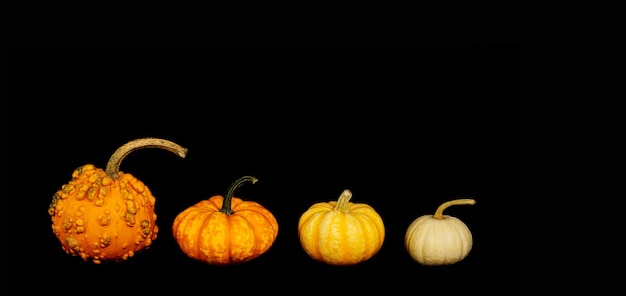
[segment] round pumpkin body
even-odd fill
[[[63,250],[68,254],[81,257],[85,261],[91,260],[97,264],[107,261],[124,261],[150,246],[157,236],[158,228],[156,224],[155,199],[150,190],[145,184],[130,174],[119,171],[120,162],[131,152],[143,148],[161,148],[185,157],[187,149],[173,142],[157,138],[142,138],[128,142],[117,149],[110,158],[105,171],[91,164],[84,165],[74,170],[70,181],[54,194],[48,209],[52,222],[52,230],[61,243]]]
[[[452,204],[474,204],[474,200],[466,199],[462,199],[446,203],[441,206],[434,215],[423,215],[413,221],[406,230],[405,239],[404,243],[407,251],[414,260],[420,264],[429,266],[454,264],[464,259],[471,251],[473,244],[472,234],[466,224],[456,217],[442,214],[443,209]]]
[[[61,242],[63,250],[67,253],[98,264],[108,260],[117,261],[126,260],[137,252],[150,246],[153,240],[157,238],[158,228],[155,221],[157,217],[154,210],[155,199],[148,187],[142,182],[130,174],[118,173],[118,178],[110,178],[104,170],[97,168],[93,165],[88,164],[78,168],[73,172],[71,181],[63,186],[54,195],[48,211],[52,220],[52,231]]]
[[[369,204],[348,202],[352,195],[349,190],[344,190],[338,201],[322,202],[314,204],[301,215],[298,224],[298,234],[302,248],[312,259],[332,265],[353,265],[367,260],[374,256],[382,247],[385,236],[385,229],[383,221],[379,214]]]
[[[174,220],[172,228],[174,237],[182,251],[189,257],[209,264],[221,266],[246,262],[255,258],[268,251],[278,236],[278,222],[272,213],[258,203],[251,201],[245,201],[236,197],[232,197],[231,202],[232,213],[226,213],[222,211],[224,201],[224,197],[218,195],[212,197],[207,200],[203,200],[179,213]]]

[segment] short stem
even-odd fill
[[[258,180],[257,178],[250,176],[245,176],[238,179],[231,184],[223,201],[223,204],[220,210],[222,212],[228,215],[234,213],[231,206],[233,195],[235,190],[239,188],[242,184],[249,181],[253,183],[253,184],[257,182]]]
[[[137,149],[148,148],[158,148],[167,150],[176,154],[182,158],[186,157],[187,149],[173,142],[167,140],[156,138],[141,138],[129,142],[118,148],[110,158],[106,167],[106,171],[107,175],[114,179],[118,177],[119,168],[123,159],[129,154]]]
[[[342,192],[342,193],[339,198],[335,207],[334,210],[339,210],[343,212],[348,212],[349,210],[349,200],[351,199],[352,195],[351,191],[347,189]]]
[[[444,203],[439,206],[433,216],[433,218],[438,219],[443,219],[444,217],[443,215],[443,211],[447,208],[454,205],[473,205],[476,203],[474,199],[455,199],[457,200],[452,200]]]

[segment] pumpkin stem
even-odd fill
[[[234,213],[231,206],[231,202],[233,197],[234,191],[238,188],[244,183],[249,181],[253,183],[257,183],[258,179],[252,176],[245,176],[238,179],[231,184],[223,201],[223,204],[220,210],[222,212],[228,215]]]
[[[444,210],[449,207],[453,205],[473,205],[476,203],[474,199],[455,199],[457,200],[452,200],[444,203],[439,206],[433,216],[433,218],[438,219],[442,219],[444,218],[443,213]]]
[[[119,168],[123,159],[129,154],[137,149],[146,148],[160,148],[175,153],[182,158],[186,157],[187,149],[173,142],[167,140],[156,138],[141,138],[128,142],[117,149],[113,154],[107,163],[106,170],[107,175],[114,179],[119,177]]]
[[[347,189],[342,192],[342,193],[339,198],[335,207],[334,210],[339,210],[343,212],[348,212],[349,210],[349,200],[351,199],[352,195],[351,191]]]

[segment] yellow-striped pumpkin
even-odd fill
[[[298,225],[298,234],[301,245],[305,252],[313,259],[331,265],[353,265],[367,260],[374,256],[382,247],[385,237],[385,228],[382,218],[370,205],[363,203],[353,203],[349,201],[352,196],[351,191],[346,189],[342,193],[337,201],[321,202],[314,204],[301,215]]]

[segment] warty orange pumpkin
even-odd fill
[[[352,191],[345,189],[337,201],[321,202],[314,204],[301,215],[298,224],[298,233],[301,245],[306,253],[315,260],[332,265],[353,265],[367,260],[374,256],[382,247],[385,237],[385,228],[382,218],[370,205],[363,203],[351,203]]]
[[[61,243],[63,250],[68,254],[80,257],[84,260],[99,264],[104,261],[123,261],[150,246],[157,236],[158,229],[154,207],[156,200],[148,186],[131,174],[119,171],[122,160],[131,152],[141,148],[160,148],[175,153],[184,159],[187,149],[171,141],[155,138],[143,138],[128,142],[116,150],[109,160],[106,171],[91,164],[82,165],[72,172],[72,179],[54,194],[48,209],[52,222],[52,230]]]
[[[246,182],[256,183],[258,179],[251,176],[244,176],[232,183],[225,196],[217,195],[201,201],[187,208],[176,216],[172,226],[173,234],[181,250],[191,258],[208,264],[220,266],[243,263],[258,257],[270,249],[277,237],[279,227],[275,216],[267,209],[257,202],[251,201],[246,201],[234,196],[234,191]]]

